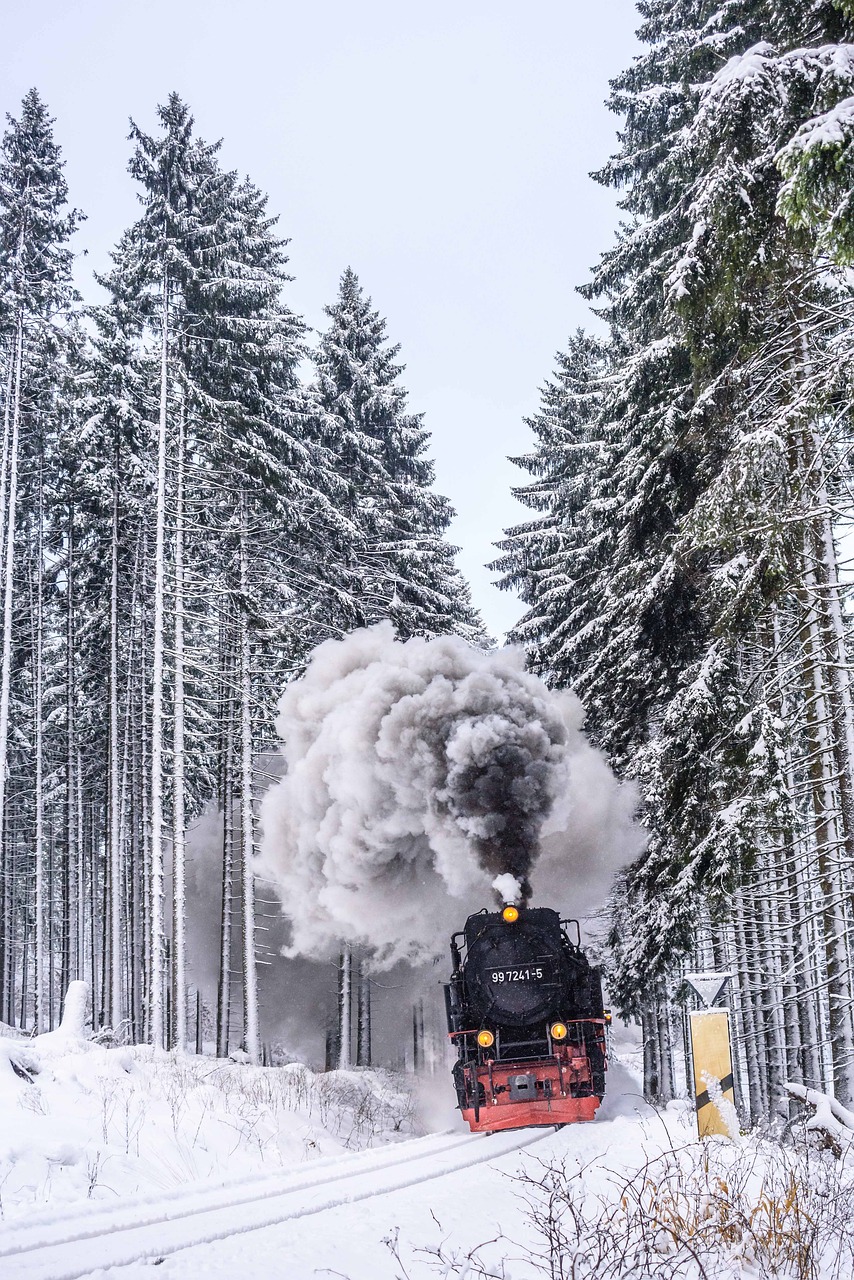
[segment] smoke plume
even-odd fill
[[[344,940],[371,950],[378,966],[430,960],[442,948],[450,926],[491,900],[523,900],[529,896],[542,838],[548,835],[549,863],[561,863],[565,898],[573,894],[573,853],[588,857],[591,834],[609,875],[638,849],[638,837],[630,819],[635,797],[619,787],[601,757],[588,746],[579,729],[584,713],[573,694],[552,692],[525,670],[519,650],[477,651],[457,637],[397,642],[390,624],[385,623],[318,646],[304,677],[284,690],[276,724],[284,743],[285,775],[269,788],[262,805],[263,841],[259,871],[275,885],[292,928],[290,955],[326,956]]]

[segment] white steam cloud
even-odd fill
[[[275,885],[293,932],[289,955],[323,957],[346,941],[372,951],[378,968],[403,960],[420,964],[439,954],[466,914],[492,901],[523,900],[544,889],[556,907],[584,916],[601,903],[616,869],[636,854],[643,840],[632,821],[635,793],[619,786],[600,754],[591,748],[580,731],[584,711],[574,694],[552,691],[524,669],[523,654],[514,648],[482,653],[456,637],[398,642],[388,622],[318,646],[303,678],[287,687],[280,701],[277,728],[284,742],[285,776],[270,787],[262,803],[261,874]]]
[[[516,877],[509,873],[504,873],[493,879],[492,886],[502,903],[517,905],[523,900],[523,885]]]

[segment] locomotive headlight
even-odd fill
[[[491,1031],[484,1029],[479,1032],[477,1039],[479,1046],[483,1048],[490,1048],[494,1043],[495,1037]]]
[[[506,905],[502,912],[502,918],[507,923],[515,923],[519,917],[519,911],[517,907],[512,905]]]
[[[561,1022],[555,1022],[550,1028],[552,1039],[560,1041],[565,1039],[568,1033],[567,1026]]]

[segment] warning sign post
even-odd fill
[[[734,1093],[729,1020],[728,1010],[723,1009],[707,1009],[689,1014],[696,1107],[699,1137],[718,1135],[732,1137],[732,1120],[735,1116]]]

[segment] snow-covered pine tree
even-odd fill
[[[334,513],[315,522],[324,531],[319,560],[304,573],[305,588],[297,599],[304,652],[323,640],[390,617],[400,638],[458,633],[477,645],[487,640],[465,582],[454,563],[455,548],[445,538],[453,513],[447,500],[433,491],[434,465],[424,456],[429,438],[420,416],[406,413],[407,393],[398,381],[404,367],[396,362],[400,347],[388,345],[385,321],[373,307],[354,272],[348,267],[341,278],[338,297],[325,311],[331,320],[314,356],[316,376],[310,392],[315,437],[332,462],[325,486]],[[339,1067],[351,1065],[351,995],[353,960],[349,946],[344,944],[339,969],[337,1046]],[[369,1054],[369,976],[356,968],[360,1017],[357,1056],[361,1062]]]
[[[69,318],[76,298],[71,280],[72,255],[68,243],[81,216],[70,209],[60,150],[53,137],[53,121],[35,89],[25,95],[19,118],[9,117],[0,155],[0,351],[3,404],[3,443],[0,464],[0,584],[2,588],[2,653],[0,657],[0,893],[0,1018],[18,1020],[12,1005],[19,963],[18,987],[26,991],[29,950],[34,954],[34,1001],[37,1024],[45,1026],[50,1002],[49,941],[53,923],[53,878],[46,898],[44,794],[33,795],[35,779],[29,752],[19,750],[27,740],[35,747],[35,773],[44,784],[46,771],[45,716],[45,616],[47,588],[45,577],[45,477],[65,409],[66,373],[80,339]],[[66,849],[58,913],[64,935],[61,948],[68,969],[70,949],[71,893]],[[32,848],[30,832],[36,828],[33,875],[22,850]],[[28,930],[30,885],[35,893],[34,929]]]
[[[76,436],[72,443],[77,509],[83,524],[76,541],[82,550],[77,578],[78,609],[85,624],[78,640],[82,667],[81,680],[88,706],[104,708],[99,740],[86,742],[86,754],[99,780],[107,776],[103,865],[92,859],[90,874],[98,881],[88,899],[90,906],[98,893],[107,900],[107,919],[89,919],[93,951],[102,958],[85,974],[92,984],[96,1020],[117,1030],[127,1021],[132,1039],[143,1038],[141,978],[148,956],[142,919],[141,888],[145,881],[145,831],[140,829],[133,763],[138,756],[139,710],[147,695],[149,673],[140,665],[141,581],[141,547],[147,504],[146,462],[149,450],[147,365],[138,358],[141,327],[134,291],[124,298],[121,289],[126,278],[120,246],[114,253],[115,267],[109,277],[110,303],[92,310],[95,332]],[[103,986],[98,979],[98,968],[108,977]],[[99,869],[107,890],[102,893]],[[109,655],[106,673],[103,655]]]
[[[318,477],[331,469],[320,448],[309,440],[296,371],[302,354],[303,324],[282,301],[282,287],[287,281],[285,245],[266,209],[266,199],[250,182],[236,183],[231,175],[220,210],[218,233],[198,302],[191,298],[194,338],[188,365],[187,424],[195,439],[193,454],[201,483],[208,489],[207,519],[217,536],[219,553],[208,566],[207,580],[218,603],[216,632],[223,661],[222,695],[230,728],[220,739],[225,796],[227,840],[239,826],[240,842],[244,1048],[255,1061],[260,1051],[255,980],[254,849],[254,761],[271,743],[274,696],[296,661],[305,660],[289,620],[304,584],[297,567],[317,561],[323,554],[311,516],[315,512],[329,524],[338,518],[333,507],[322,496]],[[220,1050],[226,1049],[231,875],[224,877],[223,954],[221,981]],[[224,860],[227,867],[234,862],[231,845]]]
[[[106,1007],[118,1018],[121,977],[116,961],[123,913],[125,937],[137,959],[144,958],[144,992],[132,968],[125,976],[125,995],[133,1009],[133,1027],[161,1045],[185,1033],[181,856],[186,787],[200,804],[213,790],[205,750],[192,751],[198,772],[182,768],[183,674],[180,668],[183,609],[183,485],[174,481],[184,470],[193,345],[197,338],[199,301],[210,278],[216,239],[232,179],[217,168],[216,149],[193,137],[193,118],[175,94],[159,112],[161,133],[155,137],[132,125],[133,154],[129,168],[142,187],[143,216],[123,235],[104,283],[112,299],[100,313],[88,441],[100,490],[103,559],[111,566],[107,575],[110,667],[109,857],[112,958]],[[174,909],[166,911],[164,860],[170,807],[178,813],[179,830],[172,829]],[[173,773],[181,792],[175,804],[165,788],[166,760],[176,745],[181,756]],[[200,727],[191,719],[192,747],[201,747]],[[167,934],[171,931],[171,975],[166,972]],[[175,576],[177,527],[180,576]]]
[[[455,548],[444,538],[453,514],[447,500],[433,491],[434,465],[424,456],[429,437],[419,415],[406,413],[407,393],[398,380],[404,368],[396,362],[400,347],[387,344],[386,324],[362,289],[357,275],[348,267],[341,279],[338,298],[326,310],[331,322],[315,354],[316,378],[313,390],[319,439],[334,459],[336,485],[345,487],[338,505],[348,522],[329,532],[328,551],[305,615],[316,641],[389,617],[402,638],[457,633],[475,643],[484,643],[484,630],[471,603],[468,587],[454,564]]]
[[[164,896],[164,847],[167,798],[164,793],[166,689],[165,654],[167,629],[175,632],[167,617],[167,493],[171,476],[170,447],[178,432],[183,448],[183,424],[186,412],[188,352],[192,347],[195,301],[203,294],[206,256],[213,252],[222,206],[221,191],[228,181],[215,164],[216,149],[193,137],[193,118],[176,93],[158,111],[163,133],[157,138],[132,125],[131,138],[136,143],[129,170],[142,186],[144,213],[129,235],[136,250],[141,317],[158,346],[157,420],[154,477],[151,722],[150,788],[151,858],[150,894],[151,932],[148,998],[151,1040],[157,1047],[165,1044],[171,1034],[165,1013],[167,980],[165,965],[166,928]],[[184,770],[179,766],[179,784]]]
[[[490,567],[504,574],[499,586],[515,590],[530,609],[508,638],[526,647],[531,668],[553,685],[568,685],[585,662],[580,654],[602,642],[596,626],[597,610],[611,557],[615,514],[610,510],[608,488],[609,467],[601,421],[602,380],[607,371],[608,353],[601,342],[580,330],[570,340],[566,353],[558,353],[554,378],[542,387],[540,412],[526,420],[536,439],[535,452],[512,460],[535,478],[530,484],[513,490],[516,497],[540,515],[510,530],[500,546],[504,554]]]
[[[736,1007],[752,1108],[765,1107],[788,1063],[819,1071],[844,1096],[850,1094],[850,969],[839,943],[846,929],[842,883],[848,839],[846,787],[850,695],[832,517],[841,494],[839,441],[850,413],[831,364],[839,333],[838,280],[818,276],[815,239],[792,234],[777,213],[777,154],[801,125],[839,98],[844,56],[825,45],[850,33],[831,4],[663,4],[641,5],[648,50],[615,85],[612,105],[627,117],[620,152],[601,177],[627,189],[622,203],[635,220],[601,264],[588,293],[606,299],[611,369],[590,435],[605,442],[617,525],[593,593],[601,646],[585,653],[582,626],[567,632],[564,651],[578,659],[561,672],[587,700],[593,731],[621,768],[641,781],[651,836],[648,852],[622,881],[615,914],[616,987],[625,1005],[643,1013],[651,1068],[661,1089],[668,1078],[667,982],[683,951],[693,945],[695,962],[734,963],[743,979]],[[570,515],[568,538],[584,546],[587,505]],[[820,904],[803,888],[803,877],[821,885]],[[808,1006],[817,986],[825,993],[816,1011]],[[572,577],[578,557],[570,551],[565,574]],[[818,906],[824,930],[811,932]],[[799,957],[794,973],[782,948]]]
[[[162,871],[148,812],[164,836],[171,816],[174,885],[170,961],[174,1035],[183,1036],[184,957],[181,858],[184,824],[214,797],[224,813],[223,929],[218,1028],[218,1049],[227,1053],[232,968],[231,938],[238,884],[243,933],[244,1040],[251,1057],[258,1052],[252,878],[254,762],[273,739],[271,716],[280,684],[304,663],[307,651],[299,616],[329,552],[325,531],[341,532],[340,489],[333,461],[312,434],[313,417],[297,379],[304,326],[281,299],[288,257],[260,191],[219,168],[215,148],[197,140],[186,106],[174,95],[160,112],[161,133],[153,138],[136,129],[132,170],[143,184],[143,217],[122,238],[106,283],[113,299],[103,313],[99,377],[101,425],[122,448],[101,449],[104,459],[119,458],[140,478],[121,492],[117,520],[125,557],[133,547],[135,571],[122,577],[131,612],[119,610],[132,631],[117,647],[127,654],[127,702],[111,716],[127,726],[121,785],[111,771],[112,794],[119,793],[121,860],[141,852],[147,889],[127,918],[147,956],[147,1002],[154,1010],[150,1031],[156,1034],[166,975],[155,976],[167,915],[156,908]],[[160,682],[135,665],[154,653],[159,627],[163,660]],[[173,794],[154,801],[170,746]],[[137,916],[154,920],[140,939]],[[117,476],[101,490],[116,494]]]
[[[683,134],[686,150],[707,176],[689,195],[695,235],[668,282],[674,310],[704,383],[702,402],[712,411],[702,436],[717,443],[718,461],[677,540],[682,555],[708,557],[706,596],[715,636],[706,643],[703,674],[724,637],[740,667],[744,696],[735,702],[729,723],[718,713],[715,736],[735,744],[746,727],[755,741],[718,808],[718,847],[736,841],[726,864],[749,872],[755,855],[759,879],[772,848],[785,855],[778,871],[789,876],[796,832],[783,818],[781,800],[792,810],[798,796],[810,796],[808,872],[822,884],[825,1010],[836,1092],[849,1098],[854,1088],[854,1030],[851,1025],[852,976],[849,957],[839,941],[845,927],[846,876],[839,863],[851,849],[852,718],[831,494],[851,419],[830,356],[840,324],[832,312],[846,283],[817,271],[815,239],[787,228],[776,209],[779,184],[775,161],[780,145],[851,76],[851,64],[823,46],[811,52],[802,42],[817,35],[812,5],[800,30],[791,8],[780,23],[768,12],[767,34],[797,46],[790,54],[765,41],[732,58],[702,91],[695,120]],[[788,702],[801,708],[799,731],[775,757],[767,750],[784,691],[762,672],[777,669],[775,654],[781,644],[791,657],[796,639],[800,650]],[[758,939],[773,925],[767,904],[752,891],[743,904]],[[694,757],[675,736],[673,761]],[[768,1052],[767,1039],[756,1060],[776,1062],[783,1051]],[[839,34],[839,17],[831,11],[825,38]],[[786,785],[787,759],[794,766],[797,791]],[[766,1096],[773,1093],[773,1080],[761,1081]],[[766,987],[780,981],[769,969]],[[679,767],[668,770],[678,786]],[[698,684],[690,692],[696,707]]]

